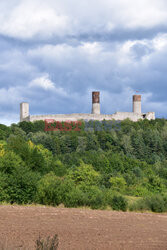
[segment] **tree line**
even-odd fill
[[[97,129],[97,121],[91,121],[91,130],[90,127],[90,122],[81,121],[82,125],[80,131],[45,131],[45,121],[26,122],[22,122],[8,126],[0,124],[0,202],[24,204],[36,203],[56,206],[62,204],[67,207],[74,207],[85,206],[103,209],[110,207],[117,210],[151,210],[155,212],[162,212],[167,211],[167,120],[163,119],[158,119],[150,121],[146,120],[141,120],[135,123],[127,119],[114,125],[114,121],[111,127],[111,121],[101,121],[100,130]]]

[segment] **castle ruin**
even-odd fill
[[[100,92],[96,91],[92,92],[92,110],[91,114],[83,113],[62,114],[46,115],[30,115],[29,112],[29,103],[23,102],[20,105],[20,121],[29,121],[34,122],[32,121],[40,120],[53,119],[57,121],[65,121],[90,120],[97,120],[101,121],[105,119],[106,120],[118,120],[120,121],[128,118],[134,122],[139,120],[140,119],[144,120],[142,119],[154,120],[155,118],[155,112],[152,112],[142,113],[141,106],[141,95],[133,95],[133,108],[132,112],[117,112],[113,114],[101,114],[100,111]]]

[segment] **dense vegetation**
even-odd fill
[[[150,210],[156,212],[162,212],[167,211],[167,121],[164,119],[157,119],[153,121],[146,120],[135,122],[126,120],[111,129],[106,121],[102,122],[101,129],[97,129],[95,121],[90,130],[89,123],[82,122],[81,131],[58,131],[44,132],[45,125],[43,121],[29,122],[22,122],[17,124],[13,124],[9,127],[1,124],[0,127],[0,202],[5,202],[22,204],[37,203],[56,206],[62,203],[67,207],[88,206],[94,209],[110,207],[115,210]]]

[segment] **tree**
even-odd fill
[[[122,177],[111,177],[110,180],[110,182],[112,190],[119,191],[124,191],[126,186],[126,182],[124,178]]]
[[[84,162],[81,162],[79,166],[69,172],[69,177],[76,183],[74,184],[80,185],[78,184],[83,184],[87,186],[94,185],[98,185],[100,178],[100,174],[96,171],[93,169],[92,165],[85,164]]]
[[[9,201],[13,203],[15,202],[19,204],[24,204],[31,203],[35,201],[36,190],[38,179],[39,181],[40,176],[39,174],[32,171],[27,167],[25,166],[20,166],[16,168],[15,168],[11,175],[8,176],[7,184],[8,183],[7,191],[9,198],[8,202]]]

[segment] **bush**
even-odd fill
[[[7,201],[13,202],[11,203],[15,202],[19,204],[25,204],[34,202],[36,191],[37,185],[38,179],[39,181],[40,176],[38,173],[32,172],[29,168],[25,166],[21,166],[21,167],[16,168],[11,175],[8,176],[7,183],[8,183],[7,192],[9,196],[9,200]]]
[[[124,178],[122,177],[111,177],[109,181],[111,185],[111,187],[113,190],[120,191],[124,191],[126,186],[126,182]]]
[[[128,203],[126,199],[127,198],[122,197],[124,196],[118,195],[114,195],[109,202],[109,204],[112,208],[114,210],[118,210],[127,211]]]
[[[85,201],[85,205],[89,206],[93,209],[105,208],[106,204],[105,200],[105,196],[103,192],[96,186],[92,186],[88,188],[90,189],[86,191],[85,194],[86,196]]]
[[[0,158],[0,171],[7,174],[10,174],[18,168],[25,165],[24,161],[21,159],[22,158],[13,152],[11,151],[7,152],[7,150]]]
[[[46,134],[46,132],[39,132],[35,133],[29,133],[28,136],[31,141],[36,144],[40,144],[44,146],[47,149],[53,153],[57,152],[56,151],[56,144],[53,138],[50,134]]]
[[[72,189],[67,192],[66,191],[66,196],[63,202],[66,207],[73,207],[84,206],[88,206],[92,208],[92,209],[105,208],[106,204],[105,200],[105,196],[103,192],[96,186],[87,186],[82,184],[82,185],[77,186],[72,188]]]
[[[42,204],[51,205],[56,206],[62,203],[63,203],[67,206],[73,206],[69,204],[77,204],[77,194],[74,194],[74,189],[75,187],[74,182],[67,178],[62,178],[57,176],[52,172],[50,172],[42,177],[41,179],[38,183],[37,188],[36,201]],[[71,194],[71,198],[69,193],[73,192],[73,194]],[[73,196],[76,195],[76,197]],[[68,200],[69,198],[69,202]]]
[[[7,192],[8,184],[8,175],[1,172],[0,173],[0,202],[9,200],[9,196]]]
[[[146,199],[146,203],[151,211],[156,212],[166,212],[167,210],[167,206],[165,198],[161,195],[155,195]]]
[[[62,202],[62,198],[61,194],[62,192],[61,187],[62,181],[60,177],[54,176],[56,175],[52,172],[50,172],[42,177],[38,184],[37,189],[37,201],[41,203],[41,204],[52,205],[58,205]]]
[[[147,204],[145,199],[142,198],[138,200],[130,205],[129,208],[130,211],[144,211],[149,210],[148,204]]]
[[[150,191],[156,193],[154,192],[159,192],[157,193],[164,191],[164,187],[162,179],[158,176],[154,175],[150,175],[148,178],[148,185],[147,183],[148,188]]]
[[[159,194],[149,197],[143,198],[139,200],[130,206],[130,210],[133,211],[142,211],[151,210],[153,212],[166,212],[167,210],[167,198],[166,196],[158,195]]]
[[[138,197],[142,197],[140,196],[144,197],[149,195],[150,193],[147,188],[141,185],[137,185],[139,186],[130,186],[127,191],[129,193],[127,194],[133,196]]]
[[[58,237],[56,234],[52,237],[49,236],[44,240],[45,239],[41,239],[40,235],[39,237],[36,241],[36,245],[35,249],[38,250],[57,250],[58,248],[59,242]]]
[[[55,174],[56,175],[60,177],[65,176],[66,172],[67,174],[67,169],[65,165],[59,160],[53,160],[51,164],[51,167],[53,171]]]
[[[82,190],[81,190],[77,187],[75,188],[73,188],[71,192],[70,190],[69,194],[68,192],[65,199],[63,202],[66,208],[67,207],[73,207],[84,206],[85,204],[85,195]]]
[[[94,169],[92,165],[85,164],[84,162],[81,162],[79,166],[74,169],[74,170],[69,172],[69,178],[70,178],[74,181],[76,185],[82,184],[86,184],[88,186],[97,185],[99,183],[100,179],[100,174],[96,171]]]
[[[9,134],[10,136],[11,130],[11,129],[5,125],[1,124],[0,125],[0,140],[6,140],[4,139],[8,138]]]

